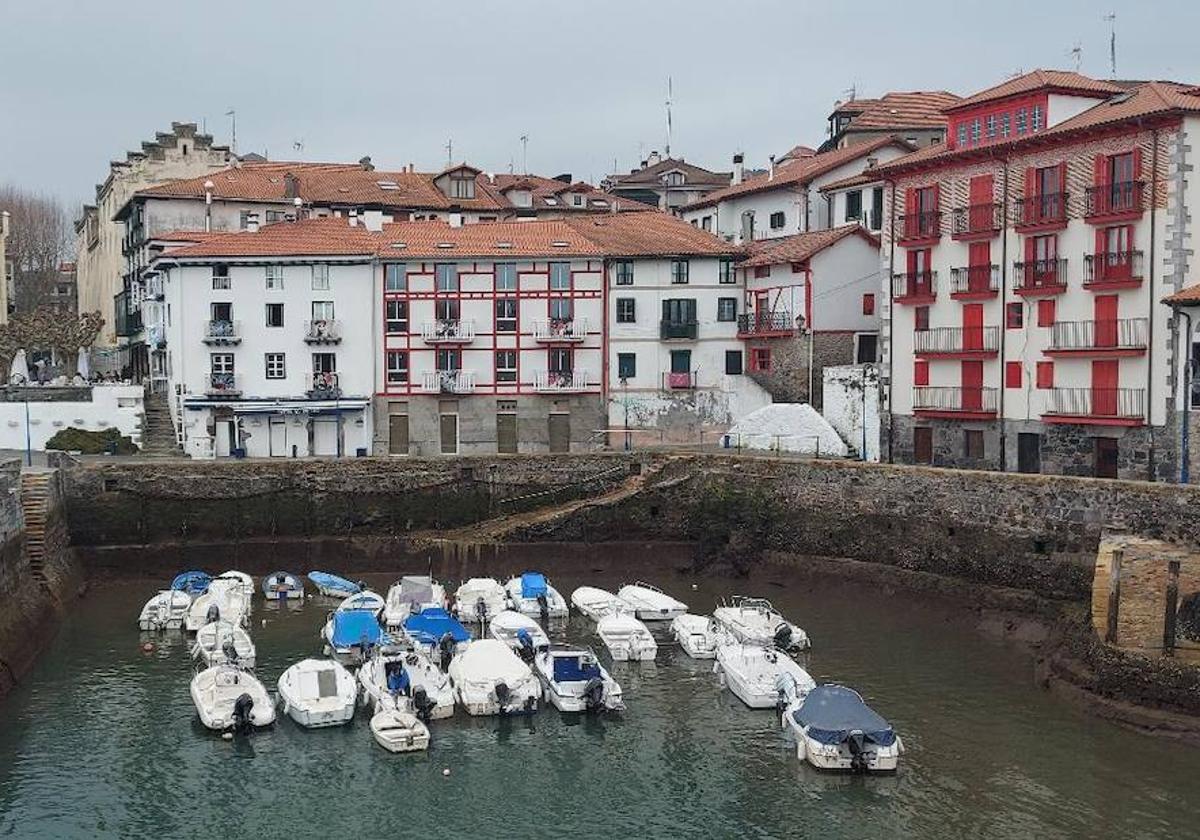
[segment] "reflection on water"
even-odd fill
[[[663,572],[654,579],[701,612],[732,593],[765,595],[814,638],[806,665],[818,681],[838,680],[857,688],[901,732],[908,750],[900,774],[886,778],[829,777],[799,763],[773,712],[749,710],[716,685],[711,662],[695,661],[665,644],[655,664],[616,663],[610,669],[622,685],[629,711],[616,718],[569,717],[547,709],[529,719],[455,718],[434,723],[429,754],[392,756],[374,746],[363,714],[345,728],[304,732],[284,718],[274,729],[227,743],[200,728],[190,701],[187,645],[181,635],[162,635],[152,653],[142,653],[134,618],[156,582],[105,584],[82,601],[37,669],[4,705],[0,730],[0,837],[386,836],[447,837],[481,833],[490,837],[966,837],[1195,836],[1200,799],[1191,795],[1200,772],[1200,751],[1128,733],[1057,702],[1033,687],[1027,657],[983,638],[942,609],[851,586],[786,585],[786,571],[776,569],[750,581],[697,580]],[[270,690],[287,664],[320,651],[319,628],[335,602],[315,598],[300,606],[256,603],[251,630],[258,649],[258,673]],[[613,588],[644,573],[649,554],[542,565],[565,595],[583,582]],[[550,635],[601,647],[590,622],[575,615]],[[368,576],[368,582],[386,588],[387,577]],[[515,547],[504,559],[519,566]]]

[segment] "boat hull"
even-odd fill
[[[391,709],[382,709],[373,716],[370,723],[372,734],[377,744],[386,750],[393,753],[413,752],[427,750],[430,742],[430,734],[428,728],[412,714]]]
[[[355,706],[353,701],[334,708],[327,708],[315,709],[296,704],[284,697],[282,704],[283,712],[297,724],[306,728],[324,728],[343,725],[351,721],[353,717]]]

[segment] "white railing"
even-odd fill
[[[575,369],[571,371],[549,371],[539,370],[534,372],[534,387],[537,392],[572,392],[586,390],[589,386],[588,370],[583,369]]]
[[[587,319],[557,320],[552,320],[546,321],[534,321],[533,326],[533,334],[536,341],[553,342],[572,342],[583,341],[587,334]]]
[[[429,343],[466,343],[474,340],[474,322],[467,320],[437,320],[430,322],[425,322],[422,326],[422,339]]]
[[[464,394],[472,393],[475,388],[475,372],[468,370],[452,370],[448,371],[428,371],[424,373],[423,379],[424,390],[428,392],[441,393]]]

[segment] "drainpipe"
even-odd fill
[[[1156,263],[1157,177],[1159,146],[1159,132],[1155,128],[1151,133],[1153,146],[1152,151],[1151,199],[1150,218],[1150,238],[1148,288],[1147,380],[1146,403],[1147,423],[1150,430],[1148,449],[1148,480],[1155,481],[1156,469],[1156,453],[1152,420],[1153,390],[1154,332],[1156,299],[1155,292]],[[1181,460],[1186,460],[1186,450],[1181,453]]]
[[[1007,472],[1007,440],[1005,406],[1005,387],[1007,304],[1008,227],[1009,223],[1009,162],[1007,158],[1001,158],[1003,166],[1002,175],[1002,199],[1000,300],[999,349],[999,377],[998,400],[1000,467],[1001,472]]]
[[[1183,402],[1180,438],[1181,453],[1180,458],[1180,483],[1185,484],[1190,483],[1190,460],[1189,453],[1190,441],[1189,418],[1190,420],[1191,366],[1190,353],[1186,353],[1184,364],[1182,398]],[[1182,316],[1186,322],[1186,331],[1182,340],[1177,342],[1177,347],[1182,347],[1185,351],[1190,350],[1190,345],[1192,338],[1192,320],[1190,312],[1176,307],[1175,312],[1177,316]]]
[[[885,183],[891,188],[891,199],[888,211],[889,239],[889,265],[885,281],[889,303],[888,312],[889,316],[888,339],[888,370],[886,394],[886,406],[888,417],[888,440],[887,463],[894,463],[894,442],[895,427],[892,409],[892,395],[894,387],[894,359],[895,309],[893,277],[894,273],[895,241],[895,182],[891,179],[885,179]]]

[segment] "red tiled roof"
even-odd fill
[[[153,234],[148,238],[153,241],[197,243],[207,241],[213,238],[225,235],[225,232],[212,232],[189,230],[173,230],[165,232]]]
[[[346,218],[331,217],[293,222],[282,222],[263,226],[257,232],[241,231],[214,235],[202,242],[168,250],[163,255],[168,258],[222,257],[323,256],[372,256],[380,244],[379,234],[371,232],[361,225],[351,226]]]
[[[452,227],[444,222],[401,222],[385,225],[382,232],[376,235],[379,239],[378,255],[383,258],[404,259],[418,258],[437,259],[457,259],[465,257],[506,257],[602,256],[602,250],[562,220],[537,220],[522,222],[489,222]]]
[[[1121,92],[1122,88],[1113,83],[1088,77],[1073,71],[1037,69],[1005,81],[960,100],[945,108],[946,113],[957,111],[987,102],[1006,98],[1043,89],[1050,89],[1057,92],[1097,96],[1101,98]]]
[[[1185,288],[1163,299],[1162,303],[1188,306],[1191,305],[1200,305],[1200,284],[1185,287]]]
[[[897,130],[915,128],[935,128],[945,126],[947,121],[943,111],[961,100],[958,95],[945,91],[889,92],[878,100],[874,100],[849,122],[848,130]]]
[[[821,251],[852,235],[860,235],[878,249],[880,244],[879,240],[856,223],[820,231],[803,233],[775,239],[758,240],[748,245],[749,258],[739,264],[740,267],[750,267],[807,261]]]
[[[785,162],[814,156],[817,154],[817,150],[804,145],[796,145],[778,158],[778,162]]]
[[[875,168],[868,168],[862,172],[824,185],[819,188],[819,192],[828,192],[855,187],[882,181],[882,177],[878,175]]]
[[[596,244],[607,257],[628,257],[662,255],[697,256],[737,255],[743,253],[741,249],[672,215],[656,212],[621,214],[598,214],[574,217],[563,220],[579,233]]]
[[[687,163],[683,159],[667,158],[652,166],[646,167],[626,175],[614,175],[609,179],[612,183],[624,186],[641,184],[660,185],[662,174],[675,170],[684,172],[686,185],[719,185],[728,184],[732,178],[732,172],[715,172]]]

